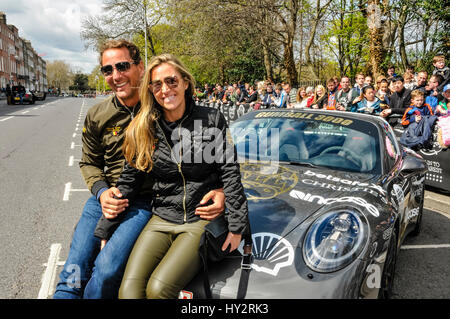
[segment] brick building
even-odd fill
[[[46,61],[36,53],[29,41],[19,37],[19,30],[13,25],[7,25],[6,14],[0,11],[0,88],[5,88],[7,84],[14,85],[21,84],[26,88],[37,91],[46,92],[48,88],[46,70]]]

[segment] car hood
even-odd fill
[[[313,168],[309,167],[283,164],[271,165],[267,163],[246,163],[241,165],[242,182],[248,199],[249,215],[252,233],[269,232],[281,237],[284,237],[311,215],[318,211],[321,207],[338,202],[353,202],[356,206],[366,202],[362,197],[373,196],[383,196],[383,189],[376,184],[377,175],[345,172],[332,170],[324,168]],[[377,214],[373,211],[367,210],[368,213]]]
[[[313,273],[306,265],[302,256],[302,246],[304,235],[315,218],[314,213],[321,214],[328,204],[332,208],[354,206],[359,207],[361,212],[368,215],[377,213],[366,208],[364,204],[372,203],[370,196],[385,196],[383,189],[377,185],[378,175],[343,172],[328,169],[284,164],[280,163],[276,166],[265,163],[246,163],[241,165],[242,180],[248,200],[249,216],[253,241],[253,261],[251,265],[251,272],[245,298],[357,298],[362,277],[365,273],[366,262],[364,258],[358,259],[345,268],[332,273]],[[243,249],[241,242],[238,252],[209,268],[209,276],[213,295],[217,298],[236,298],[241,273],[240,266]],[[201,272],[185,289],[192,292],[195,298],[204,298],[203,281],[204,276]],[[367,248],[361,254],[365,254]]]

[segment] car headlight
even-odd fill
[[[361,214],[353,210],[347,209],[332,211],[324,214],[317,219],[309,229],[305,238],[303,248],[303,253],[304,259],[308,267],[317,272],[332,272],[343,268],[357,258],[363,249],[368,239],[368,226],[365,217]]]

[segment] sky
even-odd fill
[[[84,44],[80,36],[82,20],[89,15],[97,15],[101,13],[102,5],[102,0],[19,0],[2,0],[0,6],[0,10],[6,14],[7,24],[13,24],[18,28],[20,37],[31,41],[31,43],[36,52],[40,55],[47,61],[62,60],[71,65],[74,71],[80,71],[84,73],[90,73],[98,63],[98,54],[91,49],[85,49]]]

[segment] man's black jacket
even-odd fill
[[[404,88],[403,87],[402,91],[393,93],[390,98],[390,108],[392,109],[392,113],[390,114],[399,114],[403,115],[407,108],[410,106],[411,102],[411,90]]]

